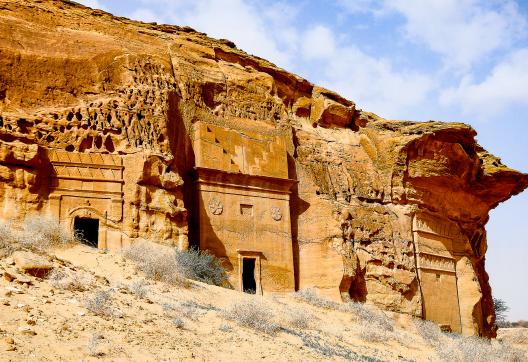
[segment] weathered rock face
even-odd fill
[[[188,28],[134,22],[65,1],[0,1],[0,219],[21,219],[30,214],[52,214],[73,229],[91,232],[100,247],[119,248],[141,237],[184,248],[190,243],[211,249],[229,265],[233,286],[262,293],[313,287],[335,299],[368,301],[388,309],[431,319],[457,332],[494,336],[491,290],[485,270],[486,226],[489,210],[528,187],[528,176],[507,168],[475,142],[475,130],[459,123],[388,121],[356,108],[354,103],[235,48],[231,42],[211,39]]]

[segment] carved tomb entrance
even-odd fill
[[[431,215],[423,213],[414,216],[413,225],[413,234],[416,250],[416,259],[421,290],[422,294],[424,318],[435,322],[444,329],[459,333],[462,331],[458,293],[455,252],[456,243],[460,241],[460,234],[457,225],[450,221]]]
[[[201,249],[208,250],[221,259],[228,272],[231,285],[238,290],[258,294],[273,292],[293,292],[295,287],[290,212],[290,189],[296,181],[288,179],[287,153],[285,137],[269,124],[258,124],[255,130],[247,130],[224,127],[199,121],[193,125],[193,145],[195,156],[196,198],[198,207],[196,211],[199,228],[198,242]]]
[[[122,244],[123,192],[123,169],[121,156],[106,154],[69,152],[62,150],[49,149],[47,153],[52,166],[50,177],[49,212],[63,224],[68,225],[72,232],[76,231],[83,232],[86,243],[98,248],[120,249]]]
[[[99,245],[99,219],[87,218],[75,217],[74,222],[74,230],[76,234],[81,238],[81,242],[89,246],[97,248]]]

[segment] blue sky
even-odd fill
[[[86,5],[138,20],[190,26],[213,37],[230,39],[247,52],[265,58],[286,69],[337,92],[357,103],[359,107],[391,119],[463,121],[472,125],[478,132],[478,141],[487,149],[501,158],[508,166],[528,172],[528,83],[528,1],[500,0],[359,0],[296,1],[244,0],[77,0]],[[528,207],[528,191],[493,210],[488,227],[487,268],[495,296],[505,300],[511,309],[509,315],[511,320],[528,319],[528,240],[524,224]]]

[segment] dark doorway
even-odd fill
[[[251,294],[256,294],[255,268],[256,260],[255,258],[243,258],[242,261],[243,266],[242,275],[242,288],[244,292]]]
[[[79,237],[82,243],[96,248],[98,247],[99,223],[98,219],[76,217],[74,221],[74,230],[75,234]]]

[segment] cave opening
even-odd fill
[[[86,245],[96,248],[98,247],[99,237],[99,220],[92,218],[86,218],[76,217],[74,221],[74,229],[75,235],[79,237],[81,242]]]
[[[256,294],[256,287],[255,272],[256,258],[242,258],[242,289],[245,293],[252,294]]]

